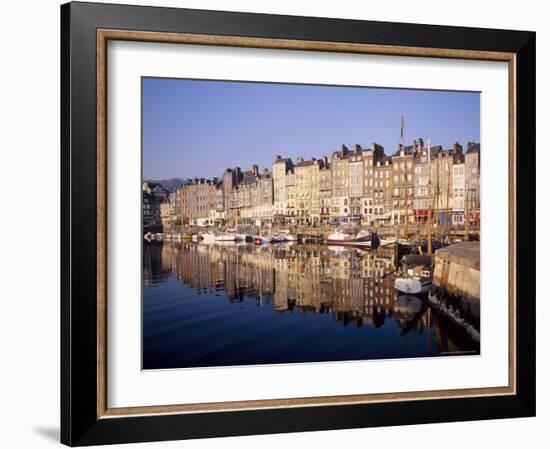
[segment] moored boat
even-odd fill
[[[330,245],[344,245],[367,246],[371,246],[371,234],[367,231],[363,230],[355,235],[351,233],[340,231],[338,231],[329,235],[326,240],[326,243]]]
[[[395,280],[395,288],[399,291],[411,295],[427,293],[431,287],[432,281],[432,274],[431,270],[432,262],[432,256],[428,255],[407,255],[402,258],[401,274]]]
[[[202,238],[202,242],[205,243],[214,243],[216,240],[216,236],[212,233],[201,233],[200,235]]]
[[[287,241],[286,237],[282,234],[275,234],[270,237],[270,243],[283,243],[287,242]]]
[[[432,283],[431,277],[422,277],[412,276],[406,275],[408,276],[400,276],[395,279],[395,289],[401,292],[409,295],[413,295],[425,293],[428,293]]]
[[[223,241],[228,242],[235,241],[235,234],[229,233],[222,233],[215,236],[215,241],[219,241],[217,242]]]
[[[295,235],[288,233],[281,233],[280,235],[284,238],[286,242],[296,242],[298,241],[298,237]]]

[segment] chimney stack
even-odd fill
[[[340,150],[342,154],[342,156],[345,156],[348,152],[348,148],[343,144],[342,143]]]
[[[453,146],[454,154],[457,155],[462,155],[463,147],[457,142],[455,142]]]

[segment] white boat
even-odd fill
[[[275,234],[270,237],[270,243],[283,243],[287,242],[287,241],[286,237],[282,234]]]
[[[427,277],[405,276],[395,278],[395,289],[403,293],[412,295],[424,293],[428,292],[432,283],[431,278]]]
[[[215,236],[215,241],[220,242],[234,242],[235,240],[235,234],[229,233],[223,233]]]
[[[216,238],[216,236],[212,233],[201,233],[202,241],[204,243],[214,243]]]
[[[371,246],[371,234],[367,231],[363,230],[355,235],[347,232],[338,231],[329,235],[326,240],[326,243],[330,245],[343,245],[366,246]]]
[[[281,233],[280,236],[282,236],[285,240],[287,242],[296,242],[298,241],[298,237],[295,235],[288,233]]]

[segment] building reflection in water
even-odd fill
[[[412,333],[422,340],[422,350],[414,349],[402,356],[419,356],[464,353],[479,354],[479,343],[473,342],[459,329],[431,309],[426,299],[398,295],[393,286],[393,250],[381,248],[376,253],[359,249],[331,247],[322,245],[272,245],[258,246],[247,244],[206,245],[184,242],[180,244],[152,244],[144,246],[144,262],[143,273],[145,290],[176,276],[186,287],[193,288],[198,296],[226,296],[230,304],[253,300],[258,307],[267,307],[279,313],[327,314],[332,316],[336,325],[361,328],[365,326],[375,329],[382,328],[388,319],[396,323],[397,335],[383,335],[384,339],[396,339]]]

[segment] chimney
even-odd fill
[[[455,142],[453,146],[454,154],[457,155],[461,155],[463,150],[463,147],[457,142]]]
[[[252,165],[252,171],[255,176],[259,175],[258,174],[258,166],[259,165],[256,164]]]
[[[342,154],[342,156],[344,156],[348,153],[348,149],[343,143],[340,148],[340,150]]]
[[[357,144],[354,144],[353,148],[355,152],[360,152],[362,150],[361,145]]]
[[[304,161],[303,157],[298,157],[297,159],[297,163],[301,163],[304,162]]]
[[[398,149],[400,156],[404,156],[404,147],[403,145],[399,143],[398,145]]]

